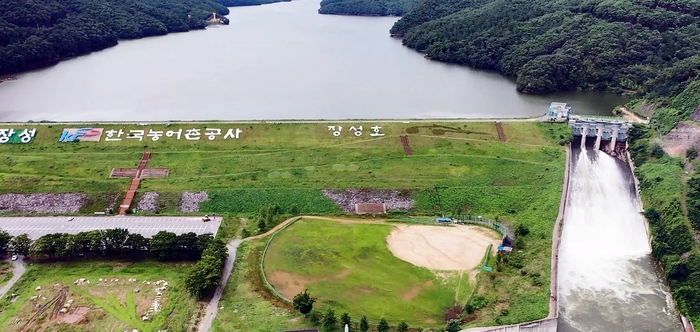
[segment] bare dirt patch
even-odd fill
[[[402,300],[406,301],[410,301],[417,297],[422,289],[432,286],[433,282],[434,281],[430,280],[422,284],[414,284],[411,289],[402,295]]]
[[[692,146],[700,147],[700,129],[696,126],[688,122],[680,122],[676,127],[663,137],[662,147],[670,156],[677,157],[684,154],[686,150]]]
[[[454,270],[459,271],[472,269],[480,264],[488,244],[493,244],[494,248],[501,244],[501,236],[497,232],[486,229],[482,227],[459,225],[453,227],[414,225],[399,225],[387,236],[387,243],[390,250],[396,257],[415,265],[435,270]]]
[[[303,292],[306,288],[307,285],[317,282],[318,281],[298,275],[282,271],[276,271],[266,276],[268,280],[277,291],[285,297],[291,299],[297,294]]]
[[[89,307],[76,307],[72,312],[64,316],[59,318],[58,321],[63,323],[70,324],[77,324],[82,322],[85,318],[89,310]]]
[[[337,279],[342,279],[350,275],[351,271],[350,269],[346,269],[335,275],[336,280]]]

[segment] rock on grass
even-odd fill
[[[202,191],[200,192],[183,192],[181,201],[180,206],[180,212],[199,212],[199,207],[200,203],[209,199],[207,191]]]
[[[345,189],[343,190],[322,190],[323,194],[332,200],[343,208],[344,212],[351,213],[355,213],[355,204],[362,203],[385,203],[387,211],[407,211],[413,208],[415,203],[413,199],[408,195],[402,195],[398,190],[384,189]]]
[[[159,194],[156,192],[146,192],[141,198],[138,203],[137,208],[139,211],[150,212],[156,212],[158,209],[158,198]]]
[[[85,194],[79,193],[63,193],[59,194],[45,193],[38,193],[36,194],[4,194],[0,195],[0,213],[44,213],[48,214],[53,213],[78,213],[84,202],[85,198]]]

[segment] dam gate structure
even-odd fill
[[[629,130],[632,126],[631,122],[623,118],[594,115],[571,115],[568,120],[568,124],[573,130],[573,137],[572,146],[580,146],[582,150],[588,145],[592,144],[594,149],[602,151],[610,155],[624,160],[626,156],[627,139]]]

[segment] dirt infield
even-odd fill
[[[489,243],[493,244],[495,253],[497,246],[501,245],[501,235],[495,231],[483,227],[458,225],[453,227],[439,226],[409,225],[398,225],[387,238],[387,243],[390,250],[396,257],[415,265],[435,270],[455,270],[459,271],[470,270],[478,266],[483,258],[487,247]]]

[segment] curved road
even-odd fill
[[[25,273],[26,269],[25,265],[23,261],[23,257],[20,256],[16,261],[11,261],[14,266],[12,278],[0,289],[0,298],[4,297],[6,294],[22,276]]]

